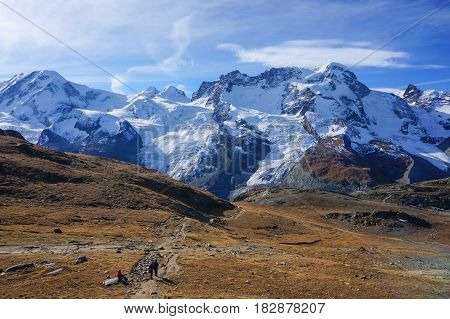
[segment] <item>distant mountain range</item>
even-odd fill
[[[38,71],[27,74],[20,74],[0,84],[0,128],[17,130],[28,140],[57,150],[92,154],[140,164],[167,174],[179,180],[208,190],[225,198],[251,187],[277,185],[350,191],[387,183],[407,183],[449,176],[450,116],[450,94],[446,92],[423,91],[410,84],[404,92],[392,94],[370,90],[342,65],[331,63],[318,70],[295,68],[273,68],[257,76],[250,76],[234,71],[222,76],[216,81],[203,83],[190,99],[180,90],[170,86],[161,92],[152,87],[134,96],[129,97],[69,82],[54,71]]]

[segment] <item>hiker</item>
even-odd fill
[[[158,274],[157,275],[158,271],[159,264],[157,259],[156,257],[151,259],[149,267],[150,279],[153,279],[153,271],[154,273],[157,278]]]
[[[121,282],[125,284],[128,284],[128,280],[122,273],[120,269],[117,274],[118,281],[119,283]]]

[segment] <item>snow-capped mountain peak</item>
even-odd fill
[[[208,189],[223,197],[240,188],[264,185],[275,185],[352,190],[382,183],[401,181],[414,181],[448,175],[450,136],[450,96],[447,92],[423,91],[412,85],[400,96],[371,90],[358,80],[357,76],[340,63],[331,63],[315,71],[294,67],[274,68],[253,76],[236,71],[221,76],[215,81],[203,82],[190,101],[182,91],[171,85],[161,92],[152,87],[128,99],[124,96],[75,84],[50,71],[19,75],[0,85],[0,129],[17,129],[28,139],[36,141],[53,148],[106,156],[133,161],[139,160],[142,165],[156,169],[185,182]]]
[[[417,101],[420,96],[423,92],[416,87],[415,85],[411,84],[409,84],[403,93],[403,97],[408,103],[412,104],[416,104]]]
[[[116,107],[123,105],[127,100],[126,96],[102,90],[94,89],[68,81],[58,73],[54,71],[43,70],[45,71],[35,71],[28,74],[21,74],[17,75],[2,85],[0,92],[0,110],[8,115],[4,117],[2,127],[14,129],[19,126],[18,130],[31,141],[36,142],[42,130],[52,125],[76,109],[86,109],[102,111],[109,111]]]
[[[162,92],[158,94],[158,96],[174,102],[188,102],[189,100],[186,95],[185,92],[175,87],[170,85],[165,88]]]
[[[423,91],[419,89],[413,84],[409,84],[405,91],[403,92],[402,97],[410,104],[415,106],[420,107],[428,111],[434,111],[446,113],[450,112],[450,93],[442,91],[431,90],[427,90]]]
[[[155,88],[151,86],[142,92],[137,95],[143,95],[147,97],[148,98],[152,98],[161,92]]]
[[[327,64],[322,66],[323,67],[318,68],[318,72],[325,73],[323,72],[338,71],[343,72],[347,71],[351,72],[348,69],[348,67],[342,64],[335,62],[331,62]]]

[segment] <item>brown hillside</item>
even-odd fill
[[[159,209],[163,208],[187,214],[203,213],[221,215],[223,211],[234,208],[233,205],[207,192],[190,187],[158,172],[118,161],[85,155],[62,153],[31,144],[19,138],[4,135],[0,137],[0,197],[3,203],[22,201],[31,202],[38,202],[44,205],[58,203],[67,206],[142,209]]]

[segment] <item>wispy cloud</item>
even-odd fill
[[[445,78],[445,79],[430,81],[415,83],[415,85],[430,85],[437,84],[446,83],[450,82],[450,78]]]
[[[401,68],[414,67],[437,68],[442,66],[436,65],[430,65],[414,66],[403,61],[410,55],[406,52],[402,51],[380,50],[373,53],[375,47],[369,42],[363,42],[347,41],[339,39],[327,39],[325,40],[299,40],[287,41],[277,45],[258,48],[248,49],[244,48],[239,45],[231,43],[225,43],[218,45],[218,48],[228,50],[234,53],[238,58],[240,63],[260,63],[266,66],[272,67],[295,66],[310,68],[316,68],[331,62],[338,62],[347,65],[351,65],[363,59],[359,65],[360,66]],[[370,53],[374,54],[365,59]]]
[[[3,0],[10,6],[62,41],[104,67],[114,74],[130,71],[143,73],[157,71],[167,73],[172,73],[187,65],[191,65],[192,61],[183,57],[192,40],[191,28],[193,12],[197,12],[203,25],[208,23],[209,8],[204,5],[202,1],[194,0],[178,1],[138,0],[129,1],[117,0],[98,0],[94,2],[87,0],[54,0],[50,2],[42,0],[31,1],[11,0]],[[83,62],[66,48],[43,32],[13,12],[2,7],[0,11],[0,65],[2,72],[12,75],[19,72],[28,72],[38,69],[55,69],[60,72],[74,74],[83,67],[86,78],[100,74],[99,72]],[[156,61],[153,65],[149,63],[141,66],[133,67],[134,61]],[[196,37],[204,36],[208,32],[198,32],[198,26],[195,33]],[[203,28],[213,33],[213,28]]]
[[[191,41],[190,24],[192,19],[192,15],[189,15],[182,18],[175,22],[169,35],[169,38],[173,44],[174,50],[173,54],[165,58],[160,62],[156,64],[135,66],[127,69],[127,73],[146,73],[163,72],[168,74],[172,74],[181,68],[187,65],[192,65],[193,61],[185,60],[183,56]]]

